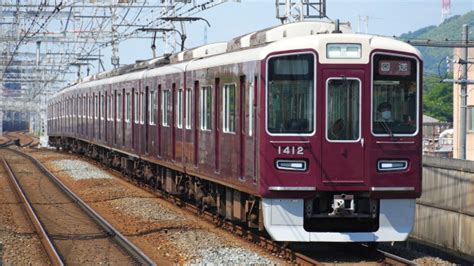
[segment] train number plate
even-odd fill
[[[304,148],[301,146],[278,146],[277,151],[278,149],[278,154],[295,155],[304,155]]]

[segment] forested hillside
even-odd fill
[[[423,89],[424,93],[423,100],[424,112],[425,114],[436,118],[442,121],[452,121],[453,117],[453,98],[452,83],[444,83],[440,82],[446,75],[446,56],[453,58],[453,48],[416,47],[422,52],[424,63],[424,84]],[[452,41],[456,40],[459,41],[462,37],[462,24],[468,24],[470,28],[470,32],[473,32],[474,26],[474,10],[461,16],[455,16],[448,19],[439,26],[429,26],[418,30],[414,32],[409,32],[400,36],[401,40],[425,40],[440,41],[447,40]],[[469,40],[474,40],[474,33],[469,36]],[[448,75],[452,77],[452,72]]]

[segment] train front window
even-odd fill
[[[269,133],[276,134],[309,134],[314,132],[314,58],[312,54],[299,54],[270,58],[268,64],[267,106],[267,127]]]
[[[388,55],[374,55],[373,69],[372,114],[372,132],[377,135],[411,135],[417,132],[418,103],[417,72],[417,63],[415,59]]]

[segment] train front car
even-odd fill
[[[421,83],[422,63],[420,53],[410,45],[392,39],[367,35],[334,33],[283,40],[267,46],[262,64],[260,131],[259,191],[263,199],[263,218],[266,230],[276,241],[308,241],[341,242],[404,241],[413,227],[415,211],[415,199],[421,195]]]

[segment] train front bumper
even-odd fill
[[[415,199],[380,199],[379,225],[378,230],[374,232],[309,232],[304,229],[304,199],[279,199],[263,198],[263,204],[264,226],[272,238],[276,241],[305,242],[378,242],[405,241],[413,227],[415,216]]]

